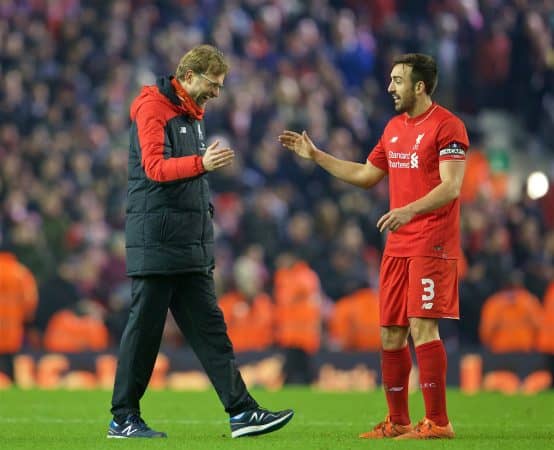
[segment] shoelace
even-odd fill
[[[424,430],[423,429],[425,426],[427,429],[431,429],[432,426],[431,423],[425,420],[421,420],[417,425],[415,429],[416,432],[420,432]]]
[[[149,430],[149,428],[141,417],[136,415],[133,415],[128,418],[129,422],[134,424],[138,426],[140,429],[145,430]]]
[[[388,420],[388,416],[385,420],[377,424],[374,428],[374,430],[379,430],[379,429],[384,433],[386,432],[386,428],[389,421]]]

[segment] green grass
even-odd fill
[[[384,397],[381,392],[365,393],[323,393],[303,388],[289,388],[278,392],[252,391],[259,402],[269,408],[295,408],[296,414],[290,424],[276,433],[253,438],[231,439],[225,414],[214,392],[189,392],[149,391],[141,403],[144,417],[153,428],[166,431],[170,438],[163,440],[109,440],[105,438],[109,416],[110,393],[106,391],[23,391],[15,389],[0,391],[0,449],[72,449],[262,449],[363,449],[396,448],[503,449],[554,449],[554,391],[533,396],[505,396],[498,394],[482,394],[474,396],[465,396],[454,390],[449,392],[449,414],[457,433],[457,439],[450,441],[369,441],[357,439],[357,434],[384,417]],[[412,420],[417,421],[424,415],[420,392],[410,397]]]

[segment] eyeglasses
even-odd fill
[[[212,80],[204,74],[202,73],[197,73],[198,75],[210,83],[210,87],[215,88],[223,89],[224,87],[224,85]]]

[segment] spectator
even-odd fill
[[[537,345],[537,350],[547,354],[554,355],[554,280],[549,286],[544,297],[543,306],[543,312],[541,313],[540,328]]]
[[[50,2],[2,1],[0,19],[0,232],[12,245],[17,258],[30,269],[40,285],[56,276],[59,266],[74,254],[94,256],[79,284],[102,302],[108,302],[119,282],[104,277],[115,263],[110,247],[112,237],[123,231],[128,137],[127,106],[141,85],[154,83],[154,70],[168,72],[181,51],[203,41],[214,41],[229,54],[235,69],[226,82],[231,88],[207,114],[211,133],[237,149],[236,168],[211,175],[216,196],[236,195],[241,200],[216,206],[217,248],[230,261],[223,281],[229,282],[232,262],[253,243],[265,247],[265,263],[273,271],[278,253],[289,245],[289,221],[299,213],[314,217],[308,247],[317,249],[318,264],[308,261],[335,299],[347,293],[327,275],[335,246],[327,246],[353,220],[363,227],[365,252],[380,252],[383,246],[379,233],[365,223],[374,223],[387,209],[386,185],[365,196],[365,205],[343,183],[335,183],[308,164],[297,165],[275,145],[275,136],[284,128],[309,128],[319,145],[329,148],[348,147],[348,157],[361,158],[375,143],[392,110],[378,87],[386,81],[392,56],[412,49],[434,53],[443,69],[437,95],[457,112],[467,115],[471,134],[479,133],[484,122],[478,114],[494,108],[507,116],[514,131],[523,120],[526,146],[521,150],[550,158],[554,153],[552,133],[551,94],[553,90],[552,2],[524,1],[468,2],[459,0],[414,2],[349,0],[345,2],[308,0],[286,9],[283,2],[224,1],[216,11],[213,1],[199,0],[194,7],[183,8],[180,0],[169,0],[163,3],[122,1],[97,3],[73,1]],[[540,227],[524,225],[526,215],[534,215],[533,203],[495,197],[484,139],[478,175],[468,167],[469,184],[483,189],[465,188],[462,212],[464,223],[464,248],[471,266],[483,264],[487,257],[486,242],[498,227],[509,229],[509,240],[502,263],[525,271],[527,288],[539,296],[550,279],[543,273],[549,262],[520,229],[525,226],[540,244],[552,222],[539,217]],[[470,290],[462,290],[461,304],[472,302]],[[545,197],[543,215],[550,217],[552,208]],[[508,140],[507,132],[494,130]],[[483,92],[477,96],[468,96],[467,92]]]
[[[494,294],[486,300],[482,310],[480,326],[480,335],[482,344],[494,353],[517,352],[532,352],[536,347],[542,311],[539,300],[522,286],[521,273],[512,273],[508,283],[502,291]]]
[[[377,293],[371,289],[367,288],[356,291],[349,295],[338,300],[335,305],[329,323],[329,331],[332,344],[332,347],[342,350],[353,351],[379,351],[381,347],[379,316],[379,302]]]
[[[219,299],[219,304],[222,309],[230,338],[233,343],[233,348],[238,352],[267,350],[274,342],[274,306],[269,296],[263,291],[265,275],[262,263],[247,253],[237,259],[234,265],[234,277],[236,289],[226,294]]]
[[[53,315],[60,310],[65,309],[70,309],[76,305],[81,298],[80,293],[75,283],[77,266],[75,259],[68,259],[58,266],[55,274],[39,284],[39,297],[38,306],[33,324],[33,331],[35,342],[41,342],[48,323]]]
[[[48,323],[44,336],[44,347],[47,351],[73,353],[91,351],[100,351],[107,349],[109,342],[108,330],[103,322],[103,314],[101,308],[93,302],[88,300],[81,300],[70,309],[62,309],[53,314]]]
[[[274,295],[276,307],[276,344],[285,350],[285,383],[310,383],[313,379],[313,370],[309,356],[319,349],[321,341],[321,313],[320,309],[321,299],[320,283],[317,275],[305,262],[298,260],[293,253],[281,253],[277,260],[277,269],[274,276]]]
[[[9,377],[13,379],[14,373],[14,356],[23,347],[25,325],[32,320],[37,304],[37,287],[35,279],[31,272],[17,260],[14,254],[4,249],[0,249],[0,367],[0,372],[4,372]]]

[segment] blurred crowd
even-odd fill
[[[436,100],[466,118],[474,155],[464,193],[462,215],[464,261],[460,265],[462,322],[444,331],[464,347],[480,345],[480,318],[485,300],[502,290],[523,290],[537,300],[539,308],[554,277],[554,232],[553,199],[532,202],[524,193],[515,201],[497,190],[474,117],[483,110],[505,111],[524,129],[544,154],[554,158],[553,32],[554,2],[546,0],[343,0],[167,0],[163,1],[5,0],[0,3],[0,242],[31,272],[37,283],[37,306],[24,343],[36,348],[63,349],[71,339],[52,344],[66,327],[81,332],[91,326],[91,349],[116,345],[125,322],[131,292],[125,274],[124,229],[129,115],[127,106],[143,84],[153,84],[157,75],[172,74],[182,54],[199,43],[212,43],[223,51],[232,65],[220,98],[209,103],[205,120],[211,141],[217,138],[237,151],[237,162],[220,173],[210,174],[217,232],[216,282],[227,320],[260,328],[241,337],[240,331],[231,333],[239,349],[256,341],[305,350],[349,348],[344,336],[359,318],[367,331],[361,345],[378,346],[374,305],[380,258],[385,239],[374,226],[389,205],[386,182],[367,193],[332,179],[312,164],[296,160],[278,145],[276,137],[283,129],[308,130],[317,145],[344,159],[364,161],[394,111],[386,90],[392,58],[398,53],[418,51],[435,55],[441,73]],[[182,345],[171,319],[167,321],[165,345]]]

